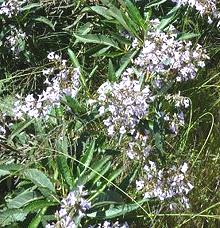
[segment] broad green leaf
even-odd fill
[[[96,185],[100,178],[101,179],[103,178],[100,176],[103,176],[108,172],[111,167],[112,164],[110,160],[109,162],[106,163],[104,168],[98,173],[101,175],[97,175],[97,176],[94,180],[93,182],[95,186]]]
[[[112,20],[114,18],[108,13],[108,9],[106,7],[100,6],[96,5],[98,6],[94,6],[90,7],[91,10],[104,17],[108,20]]]
[[[82,42],[87,43],[101,44],[104,45],[115,47],[117,49],[121,49],[118,46],[117,42],[112,39],[111,38],[104,35],[89,34],[83,35],[78,34],[74,34],[75,38]]]
[[[65,99],[67,105],[71,108],[73,112],[77,114],[81,114],[85,112],[86,111],[84,106],[81,104],[75,99],[69,96],[66,96]]]
[[[157,131],[154,135],[155,143],[156,148],[162,153],[164,152],[163,145],[163,139],[160,133],[158,132]]]
[[[0,211],[0,226],[3,227],[19,221],[24,221],[27,215],[27,213],[20,209],[8,209]]]
[[[2,171],[6,171],[13,172],[20,171],[25,168],[25,166],[21,164],[15,164],[11,163],[13,164],[2,164],[1,163],[0,168]]]
[[[8,170],[4,170],[0,169],[0,177],[7,175],[10,175],[10,172]]]
[[[30,180],[36,185],[39,187],[47,188],[48,189],[52,191],[53,192],[55,192],[55,189],[49,178],[43,173],[40,171],[36,169],[28,169],[23,172],[25,173],[23,173],[26,178]]]
[[[103,4],[106,4],[104,5],[108,6],[108,11],[107,9],[108,15],[109,15],[114,18],[117,22],[119,24],[125,28],[125,29],[131,33],[134,33],[134,28],[129,26],[131,25],[127,23],[129,21],[125,21],[125,17],[126,17],[124,13],[119,9],[112,4],[111,5],[110,1],[104,0],[102,0]]]
[[[47,25],[53,30],[55,30],[55,26],[53,24],[50,20],[43,16],[41,16],[39,17],[34,19],[35,21],[43,23]]]
[[[73,63],[75,67],[80,69],[80,65],[78,60],[74,52],[69,48],[68,49],[68,53],[72,63]]]
[[[12,208],[16,209],[14,208],[20,208],[32,201],[37,199],[37,196],[35,192],[34,191],[30,191],[28,190],[24,192],[23,192],[15,197],[15,198],[8,200],[7,205],[7,207],[12,209]]]
[[[79,34],[84,35],[90,32],[92,28],[92,24],[89,22],[88,22],[84,24],[77,29],[77,34]]]

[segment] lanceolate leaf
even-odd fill
[[[7,209],[5,210],[0,211],[0,226],[3,227],[19,221],[24,221],[25,217],[26,219],[27,213],[25,212],[21,209]]]
[[[15,198],[9,200],[7,204],[8,208],[20,208],[32,201],[37,199],[37,196],[35,192],[34,191],[30,191],[28,190],[24,192],[23,192],[15,197]]]
[[[161,21],[158,27],[157,28],[158,30],[162,30],[166,28],[170,23],[171,25],[172,20],[173,22],[176,17],[177,13],[177,12],[179,8],[179,6],[178,8],[177,6],[173,8]]]
[[[55,192],[55,189],[49,178],[43,173],[40,171],[36,169],[28,169],[23,172],[25,173],[23,173],[26,178],[30,180],[36,185],[40,187],[46,188],[52,191],[53,192]]]
[[[131,212],[139,208],[139,205],[135,204],[123,204],[125,205],[115,206],[107,210],[102,213],[95,212],[93,213],[87,214],[88,217],[93,218],[106,219],[110,219],[118,217],[126,214],[127,213]]]
[[[125,0],[125,3],[127,7],[128,10],[128,14],[129,12],[131,18],[136,24],[144,29],[145,29],[145,22],[141,15],[139,11],[133,3],[129,0]]]
[[[0,169],[0,178],[2,176],[9,175],[11,173],[9,171]]]
[[[55,27],[51,21],[45,17],[41,16],[42,17],[35,18],[34,20],[42,23],[47,25],[48,26],[53,30],[55,30]]]
[[[118,46],[117,42],[112,39],[111,38],[104,35],[89,34],[83,35],[78,34],[74,34],[75,37],[80,41],[86,43],[88,43],[101,44],[114,47],[118,49],[121,49]]]
[[[89,8],[98,14],[104,17],[109,20],[111,20],[114,18],[108,13],[108,9],[106,7],[100,6],[91,6],[93,7]]]

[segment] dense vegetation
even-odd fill
[[[216,0],[140,0],[136,1],[128,0],[38,0],[0,0],[0,164],[0,227],[54,227],[59,228],[89,227],[120,228],[133,227],[220,227],[220,200],[220,112],[220,77],[220,7]]]

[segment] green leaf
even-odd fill
[[[79,68],[80,72],[80,80],[85,89],[87,89],[86,82],[86,81],[82,72],[82,70],[78,60],[74,52],[69,48],[68,49],[68,54],[72,62],[76,68]]]
[[[103,48],[98,51],[91,56],[95,57],[105,56],[105,53],[112,47],[110,46]]]
[[[14,208],[20,208],[32,201],[37,199],[37,196],[35,192],[34,191],[30,191],[28,190],[24,192],[23,192],[15,197],[15,198],[8,200],[7,205],[7,207],[12,209],[12,208],[16,209]]]
[[[41,22],[47,25],[53,30],[55,30],[55,27],[51,21],[45,17],[44,16],[40,16],[40,17],[34,19],[35,21],[40,22]]]
[[[9,144],[13,142],[11,141],[24,130],[29,126],[36,120],[34,119],[32,119],[28,121],[24,121],[16,125],[15,126],[15,130],[13,130],[8,140]]]
[[[127,67],[129,63],[130,63],[132,59],[136,54],[138,51],[139,50],[134,50],[136,51],[131,51],[129,52],[124,56],[123,57],[121,60],[121,64],[120,68],[116,71],[116,77],[119,78],[123,72]]]
[[[108,70],[108,78],[110,82],[115,82],[117,80],[114,68],[113,64],[111,60],[112,59],[109,59]]]
[[[27,213],[20,209],[8,209],[0,211],[0,226],[3,227],[11,224],[15,222],[22,221],[26,218],[27,214]]]
[[[152,1],[145,7],[146,9],[151,7],[158,6],[163,3],[167,1],[168,0],[154,0],[156,1]]]
[[[111,38],[104,35],[89,34],[83,35],[78,34],[74,34],[75,37],[80,41],[85,43],[89,43],[100,44],[114,47],[118,49],[121,49],[118,46],[117,42],[112,39]]]
[[[145,23],[145,22],[142,17],[139,11],[133,3],[129,0],[125,0],[125,4],[126,4],[128,10],[127,11],[131,17],[132,20],[138,25],[144,29],[146,28]]]
[[[48,189],[52,191],[53,192],[55,192],[55,189],[49,178],[43,173],[40,171],[36,169],[28,169],[23,172],[25,173],[23,173],[26,178],[30,180],[36,185],[39,187],[47,188]]]
[[[96,212],[94,212],[86,215],[91,218],[110,219],[115,218],[126,214],[135,210],[139,208],[139,205],[135,204],[124,204],[126,205],[114,206],[114,207],[109,209],[102,213]]]
[[[74,113],[79,114],[84,113],[86,111],[84,106],[81,104],[75,99],[69,96],[64,97],[66,98],[66,104],[71,108]]]
[[[56,159],[57,165],[58,170],[61,175],[64,179],[64,180],[68,185],[71,189],[73,186],[73,179],[68,165],[66,156],[62,155],[58,155]]]
[[[91,167],[92,170],[89,171],[89,174],[86,173],[86,174],[82,176],[77,180],[75,180],[79,183],[77,184],[83,184],[83,185],[87,183],[89,181],[98,176],[100,176],[101,169],[102,171],[106,165],[106,164],[111,158],[111,156],[105,156],[107,157],[100,159],[102,160],[97,160],[96,163],[95,161]]]
[[[197,37],[201,36],[200,35],[199,33],[180,33],[179,35],[178,33],[177,39],[180,40],[186,40],[191,39]]]
[[[165,29],[169,24],[174,21],[177,15],[177,10],[178,12],[179,7],[175,6],[177,7],[175,7],[170,11],[168,13],[161,21],[157,28],[157,30],[161,30],[161,31]]]
[[[75,67],[80,69],[80,65],[78,60],[74,52],[69,48],[68,49],[68,53],[71,60]]]
[[[34,8],[38,8],[42,6],[41,5],[40,3],[33,3],[23,6],[21,10],[23,11],[28,10],[30,10]]]
[[[89,8],[91,9],[91,10],[104,17],[108,20],[112,20],[114,18],[108,13],[108,9],[106,7],[100,6],[93,6]]]
[[[87,34],[91,31],[92,27],[92,24],[89,22],[88,22],[84,24],[77,29],[77,34],[79,34],[83,35]]]
[[[28,213],[32,212],[30,213],[32,213],[39,210],[40,209],[47,207],[54,206],[60,204],[57,202],[49,202],[44,199],[40,199],[42,200],[36,200],[32,201],[27,205],[23,207],[23,210]]]
[[[100,176],[103,176],[108,172],[111,167],[112,164],[110,160],[109,162],[106,163],[104,168],[101,170],[100,170],[99,174],[101,174],[97,176],[93,181],[93,182],[95,186],[96,188],[97,186],[97,184],[100,178],[101,179],[103,178]]]
[[[41,223],[42,219],[42,218],[44,215],[47,209],[47,207],[46,207],[42,209],[41,209],[39,213],[36,215],[28,226],[28,228],[38,228],[40,223]]]
[[[83,168],[84,172],[90,164],[92,160],[95,149],[95,140],[91,141],[93,142],[90,142],[89,146],[84,153],[84,154],[80,161],[84,164]]]
[[[8,170],[4,170],[0,169],[0,177],[7,175],[10,175],[10,172]]]
[[[108,182],[104,184],[99,188],[97,189],[95,194],[90,198],[90,200],[97,197],[99,194],[103,192],[106,187],[108,186],[109,182],[111,182],[119,176],[124,169],[125,168],[119,168],[121,169],[117,169],[110,174],[107,179],[108,179]]]
[[[1,164],[0,167],[1,170],[6,171],[13,172],[20,171],[25,168],[25,166],[21,164]]]

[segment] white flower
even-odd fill
[[[50,52],[47,56],[47,57],[49,60],[53,60],[54,58],[55,52]]]
[[[124,126],[123,125],[120,129],[120,134],[125,134],[126,132],[126,130]]]
[[[188,165],[189,164],[185,163],[182,165],[181,172],[185,174],[188,169]]]
[[[139,191],[143,189],[144,187],[144,181],[142,180],[138,181],[136,181],[136,187],[137,191]]]
[[[101,106],[98,111],[99,111],[99,114],[102,115],[105,113],[105,107],[103,106]]]

